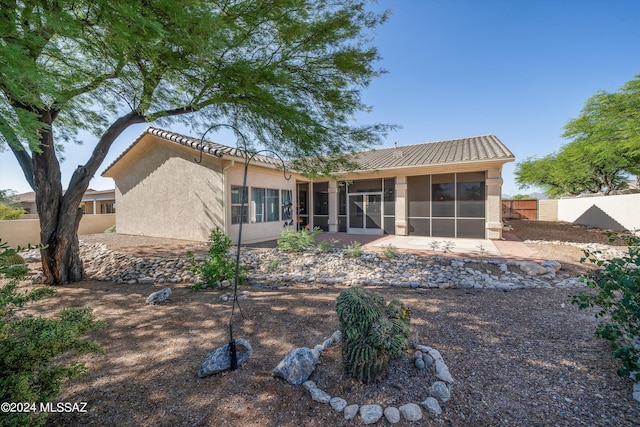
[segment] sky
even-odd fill
[[[363,123],[391,123],[402,127],[387,136],[383,147],[412,144],[490,134],[496,135],[515,155],[517,161],[506,164],[503,170],[503,195],[528,194],[538,189],[518,189],[514,179],[515,164],[531,157],[539,157],[558,151],[567,140],[562,139],[563,127],[569,120],[578,116],[587,99],[600,91],[614,92],[640,72],[640,0],[380,0],[372,8],[379,11],[391,8],[392,14],[387,23],[376,29],[373,41],[383,59],[376,65],[388,71],[363,90],[363,101],[374,109],[371,113],[357,115],[356,120]],[[136,125],[124,132],[113,145],[90,187],[97,190],[114,188],[113,179],[98,176],[148,125]],[[0,189],[11,189],[20,193],[31,191],[12,153],[7,151],[0,153]],[[89,138],[83,146],[68,145],[65,152],[66,160],[62,165],[63,184],[67,184],[75,167],[87,162],[96,140]],[[227,145],[236,146],[232,137],[210,133],[206,138]],[[188,132],[176,125],[169,129],[181,133]]]

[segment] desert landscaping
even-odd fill
[[[314,426],[365,425],[360,417],[349,420],[329,404],[313,401],[303,385],[295,386],[273,375],[272,370],[292,350],[322,343],[340,328],[334,304],[341,291],[353,284],[318,280],[266,280],[271,272],[278,279],[278,268],[286,268],[282,257],[265,272],[255,268],[248,274],[262,279],[239,287],[242,297],[233,319],[234,336],[249,341],[254,352],[242,368],[201,379],[196,374],[205,355],[228,342],[228,323],[233,300],[222,298],[229,289],[193,291],[187,281],[144,284],[91,279],[57,288],[58,295],[26,306],[19,314],[51,316],[63,307],[92,307],[97,318],[106,321],[108,327],[92,332],[89,337],[102,345],[106,353],[71,357],[88,364],[89,374],[65,383],[56,402],[86,402],[87,413],[51,413],[46,425],[251,426]],[[393,425],[383,416],[375,425],[473,426],[484,425],[623,426],[640,424],[640,406],[632,397],[633,382],[616,374],[619,362],[611,358],[609,343],[593,336],[597,320],[590,311],[580,311],[570,303],[570,296],[583,289],[578,281],[566,281],[595,267],[580,263],[581,244],[609,245],[610,250],[625,250],[618,242],[611,245],[599,231],[569,224],[513,220],[511,232],[545,259],[559,261],[562,266],[555,277],[541,278],[539,285],[523,288],[508,286],[487,289],[473,286],[366,285],[389,300],[400,299],[411,311],[411,341],[438,350],[453,376],[450,400],[440,402],[442,413],[436,416],[423,408],[421,421],[401,420]],[[330,396],[341,396],[349,405],[379,404],[384,407],[423,403],[435,378],[432,370],[418,370],[413,365],[414,349],[390,365],[388,377],[379,383],[364,385],[344,374],[339,342],[323,351],[311,379]],[[104,234],[82,237],[87,244],[103,243],[108,250],[140,259],[184,257],[188,249],[202,254],[207,247],[200,243]],[[396,260],[383,260],[380,255],[365,254],[364,262],[418,264],[423,271],[460,270],[446,280],[455,281],[463,274],[483,280],[499,274],[498,263],[463,261],[449,254],[403,254]],[[155,305],[144,304],[149,293],[168,287],[173,291],[168,302]],[[271,254],[274,248],[251,248],[255,260]],[[323,258],[309,255],[309,266]]]

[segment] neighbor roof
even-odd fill
[[[482,161],[501,160],[506,162],[515,160],[514,156],[506,146],[494,135],[485,135],[458,139],[448,140],[367,151],[358,153],[355,161],[363,170],[399,168],[417,166],[436,165]]]
[[[479,136],[387,148],[361,152],[354,154],[354,162],[359,165],[361,170],[376,170],[420,166],[454,164],[481,161],[496,161],[510,162],[516,158],[505,145],[494,135]],[[187,136],[156,128],[149,127],[119,156],[104,170],[103,175],[130,151],[147,133],[171,142],[198,150],[204,145],[204,152],[218,157],[227,156],[245,158],[245,151],[204,140],[201,145],[201,139]],[[282,164],[278,159],[269,156],[257,155],[255,159],[261,162],[278,166]]]

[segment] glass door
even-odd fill
[[[361,194],[350,194],[348,197],[348,232],[356,234],[383,234],[382,223],[382,194],[378,193],[363,193]]]

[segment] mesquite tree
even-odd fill
[[[42,251],[43,268],[49,285],[81,280],[85,274],[79,255],[77,232],[82,213],[79,208],[82,196],[116,138],[131,125],[152,121],[167,122],[183,118],[194,124],[230,123],[261,146],[276,150],[285,158],[332,158],[336,154],[362,149],[378,143],[390,126],[380,124],[354,125],[353,114],[369,108],[361,102],[361,90],[381,72],[373,66],[379,57],[369,38],[370,31],[386,19],[386,15],[366,11],[366,0],[181,0],[131,0],[123,2],[108,0],[3,0],[0,9],[0,143],[10,147],[35,193],[40,218]],[[60,153],[65,144],[75,141],[79,131],[88,131],[96,137],[95,148],[85,164],[77,166],[64,193],[60,170]],[[327,162],[305,162],[326,168]]]

